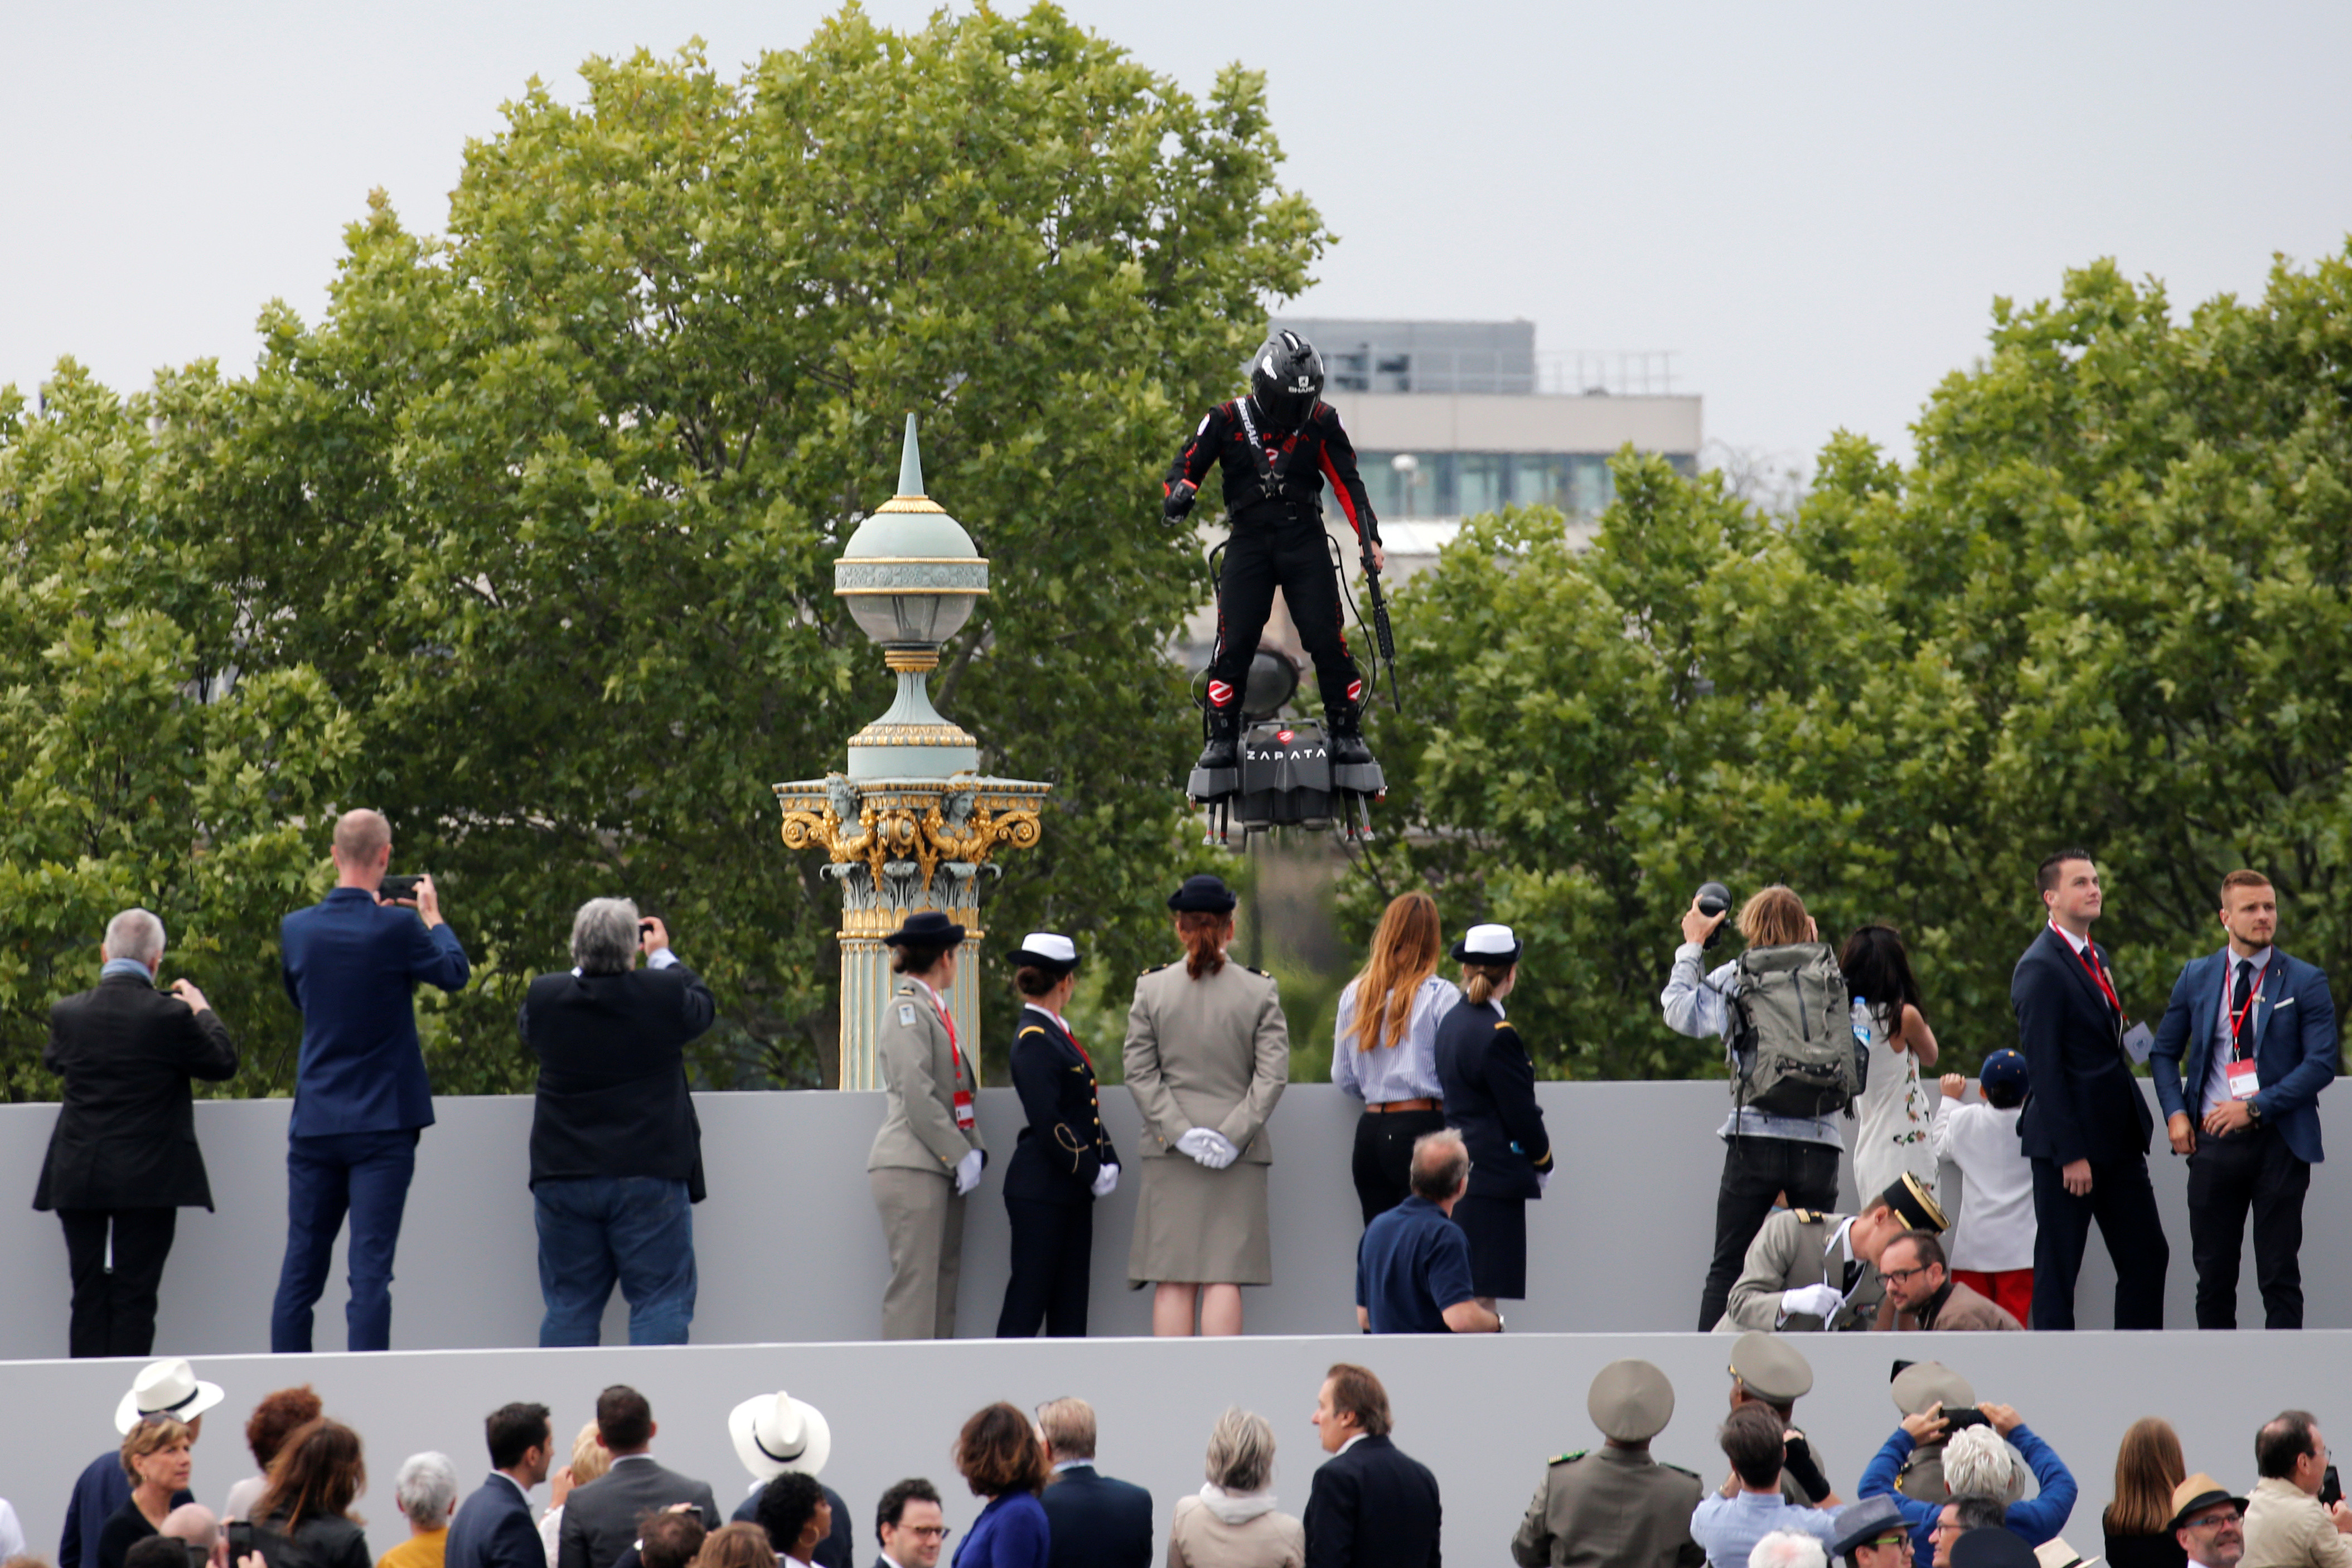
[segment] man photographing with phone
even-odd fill
[[[339,880],[322,902],[285,917],[281,929],[281,963],[286,991],[304,1021],[288,1153],[289,1240],[270,1322],[273,1354],[311,1350],[313,1309],[324,1289],[336,1237],[350,1216],[348,1346],[352,1352],[389,1349],[392,1266],[421,1129],[436,1120],[415,1019],[414,990],[420,982],[457,992],[470,976],[467,956],[444,921],[430,875],[402,879],[383,898],[393,839],[389,822],[374,810],[347,811],[335,824],[331,852]]]

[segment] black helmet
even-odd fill
[[[1294,331],[1282,330],[1268,339],[1255,354],[1251,369],[1252,396],[1271,430],[1286,431],[1297,428],[1307,420],[1318,402],[1326,379],[1322,361],[1311,343]]]

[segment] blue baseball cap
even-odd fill
[[[1987,1089],[2000,1084],[2023,1089],[2029,1087],[2029,1074],[2026,1059],[2016,1049],[2003,1048],[1985,1058],[1979,1072],[1979,1085]]]

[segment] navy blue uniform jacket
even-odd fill
[[[281,928],[281,963],[286,992],[305,1020],[289,1133],[301,1137],[413,1129],[433,1124],[435,1118],[415,1019],[413,992],[421,981],[454,993],[463,987],[471,973],[466,953],[446,924],[428,928],[408,907],[378,905],[372,891],[337,887],[320,904],[285,916]]]
[[[2066,1164],[2080,1159],[2103,1163],[2146,1154],[2154,1122],[2120,1039],[2122,1026],[2105,995],[2063,937],[2046,924],[2013,970],[2011,997],[2030,1079],[2029,1094],[2018,1123],[2021,1152]],[[2105,953],[2094,943],[2092,950],[2113,985]]]
[[[2322,1135],[2315,1099],[2338,1071],[2338,1037],[2334,1006],[2325,971],[2273,949],[2251,1019],[2259,1089],[2252,1100],[2265,1124],[2275,1126],[2294,1156],[2313,1164],[2323,1160]],[[2224,987],[2231,984],[2236,963],[2226,948],[2184,965],[2150,1052],[2151,1075],[2165,1115],[2185,1112],[2194,1120],[2215,1049],[2229,1050],[2219,1024]]]
[[[1027,1005],[1021,1014],[1011,1055],[1011,1073],[1026,1117],[1003,1181],[1006,1197],[1076,1205],[1093,1202],[1092,1184],[1102,1165],[1120,1163],[1101,1121],[1097,1079],[1087,1058],[1048,1012]]]
[[[1515,1028],[1488,1004],[1474,1005],[1465,1002],[1452,1008],[1440,1023],[1434,1050],[1447,1123],[1460,1131],[1473,1162],[1467,1192],[1469,1195],[1531,1199],[1541,1195],[1536,1173],[1551,1170],[1553,1159],[1541,1110],[1535,1097],[1533,1067]]]

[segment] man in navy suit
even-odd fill
[[[1154,1559],[1153,1510],[1150,1493],[1140,1486],[1099,1475],[1095,1467],[1098,1422],[1089,1403],[1067,1396],[1041,1405],[1035,1415],[1053,1469],[1052,1479],[1039,1499],[1047,1515],[1050,1536],[1048,1568],[1151,1568]]]
[[[1332,1365],[1319,1393],[1314,1419],[1324,1450],[1333,1456],[1315,1471],[1303,1519],[1306,1568],[1439,1568],[1442,1507],[1439,1487],[1431,1471],[1396,1447],[1388,1435],[1392,1423],[1385,1389],[1370,1370],[1349,1363]]]
[[[2092,1221],[2096,1220],[2116,1273],[2115,1327],[2161,1330],[2168,1252],[2145,1158],[2154,1122],[2126,1054],[2126,1021],[2105,955],[2089,935],[2104,907],[2097,869],[2087,852],[2069,848],[2045,859],[2037,878],[2049,921],[2013,971],[2011,999],[2032,1086],[2019,1121],[2020,1147],[2031,1163],[2037,1228],[2032,1329],[2074,1329],[2075,1284]]]
[[[445,1542],[445,1568],[546,1568],[546,1551],[534,1521],[528,1494],[549,1475],[552,1444],[550,1413],[544,1405],[515,1403],[501,1406],[486,1419],[486,1433],[493,1471],[481,1487],[460,1505]]]
[[[289,1240],[272,1313],[272,1353],[310,1351],[313,1307],[324,1289],[337,1236],[350,1215],[348,1345],[352,1352],[389,1349],[392,1266],[420,1131],[436,1120],[415,1020],[413,993],[419,981],[457,992],[469,978],[468,958],[442,919],[431,878],[420,879],[413,900],[381,900],[378,892],[389,865],[392,832],[383,816],[365,809],[348,812],[336,822],[331,852],[340,880],[322,903],[285,917],[280,931],[285,989],[304,1020],[288,1155]]]
[[[2219,920],[2228,936],[2225,948],[2184,965],[2149,1056],[2173,1150],[2190,1160],[2188,1195],[2200,1329],[2235,1329],[2242,1239],[2252,1210],[2255,1265],[2268,1329],[2300,1329],[2305,1312],[2298,1257],[2311,1165],[2324,1159],[2316,1098],[2337,1072],[2338,1043],[2334,1005],[2325,972],[2274,949],[2277,907],[2275,889],[2259,872],[2237,869],[2222,879]]]

